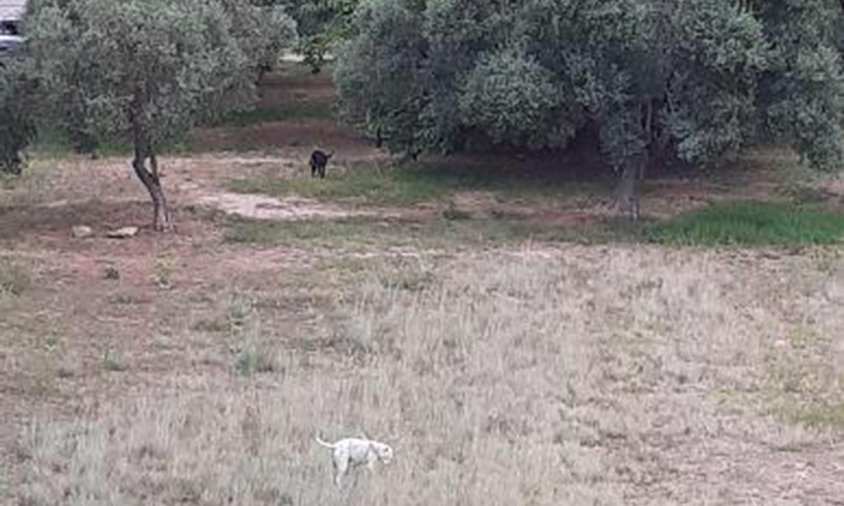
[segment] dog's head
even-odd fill
[[[393,458],[394,454],[393,449],[389,445],[373,441],[372,440],[371,444],[374,451],[378,457],[383,463],[388,464]]]

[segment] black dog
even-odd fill
[[[320,178],[324,178],[325,176],[326,165],[333,155],[333,152],[325,153],[319,149],[313,150],[310,160],[311,174],[314,178],[318,173]]]

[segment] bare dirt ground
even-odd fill
[[[233,220],[304,221],[356,218],[376,220],[404,212],[418,220],[440,219],[437,205],[389,209],[350,207],[307,199],[235,194],[222,189],[224,180],[277,171],[285,177],[306,177],[306,152],[337,126],[321,123],[256,125],[267,145],[259,152],[222,153],[165,159],[165,182],[175,209],[176,233],[161,236],[144,227],[137,237],[122,241],[103,238],[106,229],[149,222],[147,199],[123,160],[39,160],[25,178],[0,194],[0,502],[16,505],[103,504],[291,505],[526,504],[620,505],[633,504],[844,504],[844,311],[844,264],[839,247],[791,253],[778,250],[680,250],[644,245],[587,245],[537,241],[399,248],[376,242],[354,249],[301,242],[263,246],[232,243],[224,237]],[[665,216],[715,199],[779,196],[769,168],[784,161],[763,158],[740,174],[692,180],[666,179],[647,183],[643,210],[650,216]],[[500,214],[551,225],[601,220],[609,214],[607,195],[531,196],[504,201],[480,190],[457,191],[453,204],[474,214]],[[396,461],[372,474],[355,473],[349,487],[339,492],[331,486],[329,455],[312,441],[317,432],[330,439],[363,432],[396,446]],[[340,166],[385,156],[348,133],[336,134]],[[254,136],[240,129],[202,131],[211,141]],[[72,239],[71,226],[91,225],[95,238]],[[306,100],[328,100],[324,82]],[[289,128],[291,140],[267,141]]]

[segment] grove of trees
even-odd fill
[[[157,156],[165,146],[176,142],[196,123],[213,115],[247,104],[252,97],[259,70],[295,42],[295,24],[282,8],[255,5],[246,0],[39,0],[30,5],[30,13],[25,24],[27,58],[31,67],[31,74],[41,86],[42,108],[38,115],[50,118],[75,140],[79,149],[91,148],[102,142],[118,140],[130,143],[134,148],[133,170],[150,194],[154,207],[154,223],[157,230],[170,229],[170,215],[159,176]]]
[[[619,202],[624,213],[634,218],[638,215],[637,180],[652,168],[679,165],[706,167],[758,143],[776,143],[790,145],[817,169],[832,169],[841,166],[844,93],[841,56],[844,2],[832,0],[290,0],[31,0],[24,26],[27,39],[23,56],[0,60],[0,167],[15,171],[21,166],[21,151],[35,134],[35,124],[47,122],[62,129],[81,152],[113,139],[128,142],[135,148],[132,167],[154,202],[156,228],[167,229],[171,223],[158,172],[157,155],[195,125],[251,101],[258,76],[276,62],[282,50],[298,50],[317,71],[326,52],[343,41],[335,71],[342,119],[397,152],[413,155],[490,148],[527,152],[561,153],[582,138],[597,139],[595,148],[619,176]]]
[[[650,166],[680,163],[703,167],[759,142],[788,143],[817,168],[837,168],[841,162],[844,85],[839,47],[842,2],[829,0],[364,0],[354,15],[351,38],[339,58],[336,74],[343,115],[348,122],[385,143],[392,151],[446,153],[492,145],[521,151],[563,150],[585,132],[596,133],[602,158],[619,173],[622,210],[633,218],[638,214],[637,180]]]
[[[324,65],[326,56],[332,49],[336,49],[347,37],[350,33],[352,17],[360,0],[257,0],[264,5],[283,6],[290,15],[296,20],[298,28],[299,41],[296,49],[303,57],[306,64],[310,66],[314,73],[318,73]]]
[[[22,167],[22,153],[27,146],[35,137],[36,133],[35,120],[32,112],[35,106],[35,98],[36,85],[26,67],[27,63],[23,58],[12,58],[0,63],[0,172],[19,174]]]

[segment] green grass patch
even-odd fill
[[[65,135],[59,132],[47,130],[40,132],[31,149],[34,155],[43,158],[57,158],[76,153],[72,144]],[[96,148],[96,156],[101,157],[124,156],[128,157],[132,155],[133,151],[133,147],[128,143],[116,141],[111,141],[102,144]]]
[[[323,180],[308,178],[283,179],[270,177],[231,181],[228,185],[231,190],[244,193],[257,193],[280,197],[295,195],[314,199],[352,204],[389,205],[409,205],[448,198],[457,190],[471,186],[478,186],[476,182],[460,176],[435,175],[420,171],[393,169],[363,168],[350,169],[342,172],[334,171],[329,167],[327,178]]]
[[[244,126],[272,122],[279,122],[312,119],[321,119],[325,120],[332,119],[333,113],[331,106],[326,104],[298,104],[289,106],[268,109],[264,108],[251,109],[236,111],[226,114],[214,126]]]
[[[233,243],[271,245],[295,245],[311,247],[373,247],[408,246],[426,248],[445,248],[453,246],[465,246],[480,247],[522,243],[527,240],[551,243],[574,242],[589,244],[600,244],[636,240],[637,234],[611,223],[577,227],[567,227],[517,220],[501,220],[485,218],[474,218],[463,220],[451,220],[440,218],[425,222],[384,221],[360,219],[321,221],[294,221],[286,222],[241,220],[232,224],[226,234],[226,240]]]
[[[551,197],[562,198],[566,195],[594,194],[595,184],[586,184],[548,178],[538,178],[516,172],[467,170],[456,167],[437,167],[421,166],[409,168],[387,168],[363,166],[348,167],[343,171],[329,165],[327,178],[323,180],[308,177],[280,178],[273,175],[267,175],[255,178],[231,180],[226,187],[235,192],[263,194],[275,197],[298,196],[320,200],[355,205],[392,205],[403,206],[449,199],[456,191],[475,190],[488,191],[499,197],[526,200]]]
[[[769,202],[742,201],[714,204],[701,210],[679,216],[664,222],[649,226],[644,231],[645,238],[653,242],[668,244],[713,246],[718,245],[763,246],[769,245],[792,246],[836,244],[844,237],[844,215],[817,208]]]
[[[55,159],[65,157],[76,153],[73,145],[65,133],[53,128],[45,127],[40,130],[37,138],[30,149],[33,155],[37,158]],[[115,139],[100,144],[95,151],[95,156],[100,158],[113,157],[133,157],[134,148],[130,143]],[[184,142],[178,141],[162,147],[164,154],[183,154],[192,151]]]
[[[375,238],[379,235],[376,228],[364,222],[350,221],[294,221],[286,222],[264,221],[240,221],[230,228],[226,235],[226,240],[235,243],[272,245],[279,244],[309,242],[325,242],[334,243],[336,239],[354,239],[358,240],[370,236]]]

